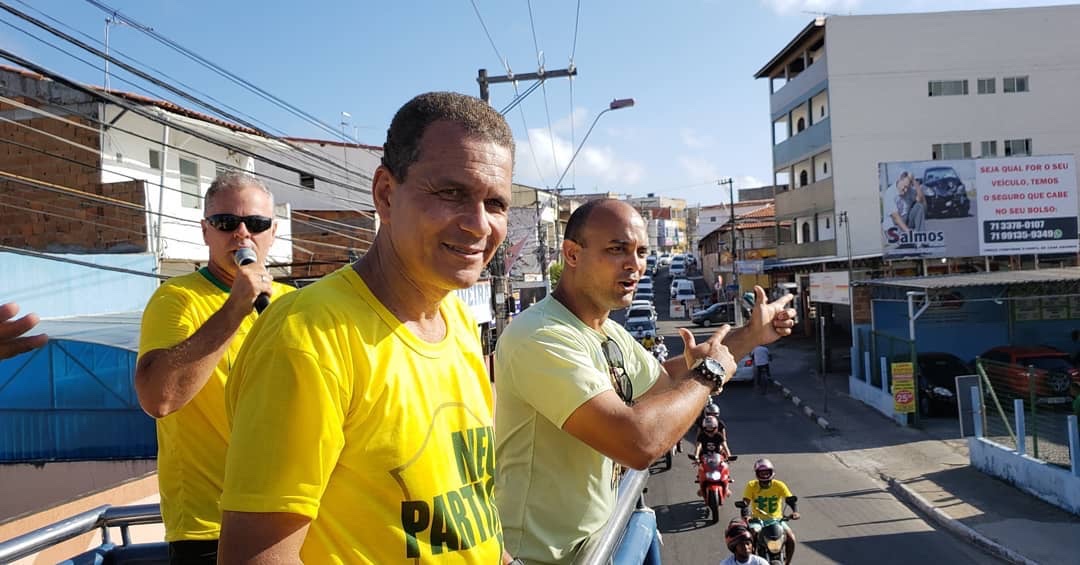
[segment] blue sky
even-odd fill
[[[574,186],[580,192],[611,191],[634,195],[653,193],[687,199],[690,204],[713,204],[727,200],[715,180],[732,176],[740,187],[772,183],[767,83],[752,76],[818,13],[859,14],[1011,7],[1068,3],[1045,0],[680,0],[581,1],[574,48],[576,0],[531,0],[532,26],[529,0],[396,0],[391,2],[244,0],[102,0],[106,4],[337,128],[345,111],[351,115],[346,129],[364,143],[381,144],[393,112],[412,95],[429,90],[453,90],[477,95],[477,69],[486,67],[492,76],[507,73],[495,49],[516,74],[537,71],[537,46],[548,69],[567,68],[572,50],[579,73],[571,88],[568,79],[553,79],[529,96],[507,115],[519,144],[515,181],[538,187],[552,187],[594,118],[615,98],[635,98],[636,107],[610,112],[601,117],[562,186]],[[213,74],[131,28],[111,26],[111,51],[132,57],[258,119],[264,126],[293,136],[331,138],[329,134]],[[84,41],[103,41],[105,12],[81,0],[9,0],[13,7],[37,15],[46,14],[81,33]],[[3,47],[81,81],[102,84],[103,73],[6,26],[0,26]],[[512,85],[491,85],[492,105],[501,109],[514,98]],[[122,82],[120,72],[110,86],[127,90],[143,90]],[[59,40],[19,22],[35,36],[59,44]],[[495,48],[482,30],[473,2],[486,24]],[[0,19],[13,24],[20,21],[4,12]]]

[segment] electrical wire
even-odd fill
[[[486,25],[475,0],[470,0],[475,13],[484,32],[490,44],[499,60],[505,65],[505,61],[498,49]]]
[[[212,162],[217,166],[233,166],[230,164],[190,150],[186,150],[175,144],[163,144],[159,141],[116,125],[111,125],[92,116],[72,111],[72,113],[86,120],[152,143],[156,147],[164,147]],[[24,104],[14,99],[0,95],[0,101],[40,115],[45,116],[70,125],[97,133],[98,129],[38,108]],[[54,135],[24,123],[0,116],[0,121],[9,122],[21,127],[49,137],[66,144],[79,148],[96,155],[100,155],[100,150],[80,144],[68,139]],[[162,185],[158,182],[110,171],[109,172],[134,180],[140,180],[152,186],[201,198],[201,194],[187,193],[180,189]],[[273,176],[267,173],[247,172],[253,176],[277,182],[285,186],[307,190],[302,185]],[[330,203],[336,200],[349,204],[363,205],[365,203],[333,195],[317,195]],[[13,141],[0,139],[0,142],[9,143],[31,149],[37,149],[30,146],[25,146]],[[43,99],[27,96],[27,98],[44,103],[49,103]],[[86,163],[73,160],[69,161],[81,165]],[[64,159],[56,154],[51,156]],[[104,167],[97,167],[105,172]]]
[[[270,165],[299,174],[310,174],[290,165],[269,158],[243,147],[228,143],[178,123],[164,119],[155,113],[112,94],[96,91],[43,68],[7,51],[0,49],[0,58],[5,58],[65,86],[86,94],[95,99],[104,100],[156,123],[162,124],[216,146],[220,146]],[[159,146],[160,142],[143,135],[131,132],[88,116],[78,114],[86,119],[110,128],[125,132]],[[312,174],[314,178],[361,194],[370,193],[320,175]],[[199,156],[220,165],[233,166],[188,150],[182,150],[186,153]],[[284,184],[302,188],[299,184],[279,179],[275,179]],[[45,104],[51,104],[48,100],[26,96]],[[365,201],[358,204],[369,206]]]
[[[289,141],[266,132],[250,122],[223,110],[185,91],[148,74],[71,36],[36,18],[0,1],[0,9],[5,11],[44,30],[53,35],[118,66],[136,76],[213,112],[262,136],[288,145],[299,151],[333,166],[340,168],[348,174],[348,169],[341,164],[328,158],[311,153],[305,149],[294,145]]]
[[[542,80],[540,82],[542,91],[549,135],[549,140],[551,145],[552,157],[556,172],[560,171],[555,145],[554,134],[552,126],[548,98],[546,90],[546,81]],[[542,53],[539,48],[531,3],[531,0],[527,0],[530,26],[538,64],[540,68],[540,75],[543,76],[544,72],[544,63],[542,57]]]
[[[147,26],[97,0],[85,0],[90,4],[110,15],[116,17],[161,43],[186,56],[234,83],[241,86],[297,116],[343,140],[349,141],[350,137],[344,132],[338,132],[334,127],[311,114],[226,69]]]

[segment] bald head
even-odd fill
[[[620,200],[607,198],[588,201],[577,208],[569,218],[564,236],[565,240],[572,241],[585,247],[586,241],[586,231],[587,226],[608,227],[614,225],[629,227],[639,225],[644,228],[644,222],[637,210],[625,202]]]

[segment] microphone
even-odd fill
[[[235,252],[234,259],[238,266],[248,265],[257,261],[257,254],[250,248],[240,248]],[[257,313],[261,313],[270,304],[269,294],[261,292],[254,302],[254,308]]]

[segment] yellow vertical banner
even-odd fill
[[[913,364],[909,362],[891,363],[892,385],[892,393],[894,400],[894,411],[897,413],[911,413],[915,412],[916,404],[916,391],[913,368]]]

